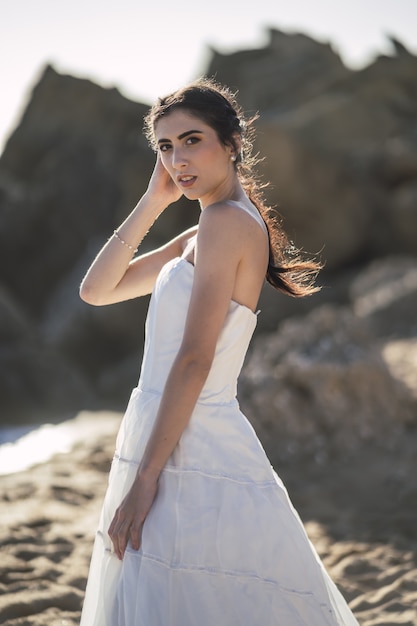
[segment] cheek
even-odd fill
[[[172,180],[176,183],[176,174],[173,170],[171,162],[171,160],[167,154],[161,153],[160,154],[160,159],[163,166],[166,171]]]
[[[170,172],[170,168],[171,160],[168,155],[168,153],[162,152],[160,152],[160,159],[163,166],[168,172]]]

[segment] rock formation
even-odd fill
[[[257,148],[265,158],[261,174],[273,183],[267,197],[283,215],[285,228],[297,245],[312,253],[320,251],[326,263],[322,293],[302,301],[281,296],[266,286],[261,298],[258,333],[275,332],[265,342],[278,348],[275,356],[289,365],[293,352],[282,353],[283,335],[295,324],[310,324],[310,342],[335,339],[339,319],[343,322],[342,340],[357,347],[350,333],[364,332],[359,347],[367,358],[346,368],[342,347],[331,357],[339,366],[341,393],[357,394],[345,407],[350,411],[364,402],[371,415],[372,393],[359,386],[353,393],[354,381],[363,379],[357,371],[374,370],[374,385],[391,390],[400,403],[398,388],[381,356],[381,339],[393,333],[392,340],[411,340],[416,332],[410,321],[408,337],[401,337],[397,331],[415,300],[413,265],[417,248],[417,140],[415,134],[417,95],[415,87],[417,60],[395,39],[393,55],[381,57],[362,71],[349,71],[329,44],[321,44],[304,35],[289,35],[271,29],[269,42],[263,49],[241,51],[227,56],[214,51],[206,72],[240,91],[240,100],[249,113],[259,110]],[[121,409],[138,374],[147,299],[97,309],[80,302],[77,287],[92,258],[144,191],[155,159],[140,131],[147,106],[127,100],[115,89],[104,89],[87,80],[61,75],[48,66],[35,89],[19,126],[11,136],[0,159],[0,260],[2,267],[0,298],[1,339],[0,354],[2,421],[31,419],[29,413],[49,410],[56,414],[91,406]],[[395,292],[393,300],[404,303],[399,318],[394,308],[390,319],[373,308],[366,321],[357,309],[373,280],[384,280],[384,258],[408,255],[405,265],[394,263],[399,276],[408,275],[408,297]],[[303,356],[288,373],[278,368],[276,375],[287,387],[285,403],[294,411],[302,402],[300,376],[325,387],[329,370],[335,377],[337,368],[310,359],[308,372]],[[198,207],[184,200],[161,216],[144,245],[157,245],[198,219]],[[267,395],[271,379],[266,376],[252,402],[254,415]],[[248,391],[261,370],[252,361],[245,378]],[[303,391],[316,404],[317,416],[323,408],[320,392]],[[304,322],[288,321],[276,335],[277,324],[295,316],[307,315]],[[370,263],[370,279],[356,279]],[[323,416],[322,428],[330,433],[332,427]],[[362,329],[371,325],[370,336]],[[301,427],[297,420],[289,429]]]

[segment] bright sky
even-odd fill
[[[289,32],[301,32],[321,41],[330,41],[348,66],[359,67],[367,64],[376,54],[391,51],[384,34],[391,33],[417,53],[417,0],[224,0],[188,1],[147,0],[0,0],[0,58],[2,94],[0,100],[0,152],[5,139],[18,121],[29,93],[46,63],[52,63],[58,71],[89,78],[105,86],[117,86],[123,94],[133,99],[147,103],[203,73],[209,45],[223,52],[262,46],[265,42],[266,28],[271,26]]]

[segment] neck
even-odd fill
[[[216,190],[216,192],[207,196],[208,197],[200,198],[199,201],[201,210],[212,204],[223,202],[228,200],[239,201],[243,200],[246,196],[240,181],[236,175],[234,179],[227,184],[226,184],[220,189]]]

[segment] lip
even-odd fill
[[[194,184],[197,179],[197,176],[191,175],[181,174],[183,175],[177,176],[177,184],[184,188],[186,188],[190,187]]]

